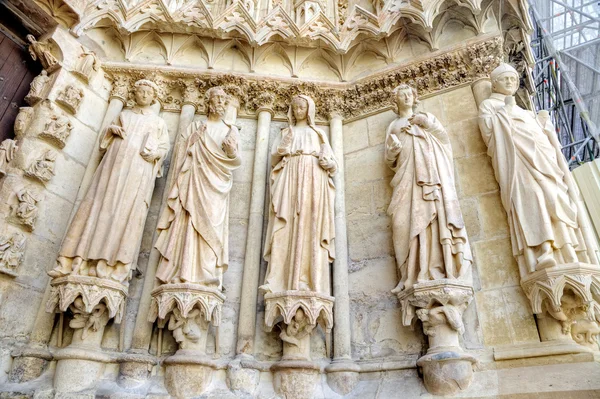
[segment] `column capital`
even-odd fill
[[[264,105],[266,106],[261,106],[256,110],[257,115],[261,113],[262,112],[267,112],[271,114],[271,118],[273,118],[275,115],[274,111],[271,105]]]
[[[333,111],[329,113],[329,120],[330,122],[336,120],[343,120],[343,116],[341,112],[339,111]]]

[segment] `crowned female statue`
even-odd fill
[[[280,292],[290,290],[311,291],[329,295],[330,289],[330,264],[335,257],[334,248],[335,227],[334,222],[334,205],[335,189],[332,177],[338,167],[327,137],[324,132],[315,126],[315,103],[309,96],[299,95],[293,99],[288,115],[290,124],[275,141],[272,148],[272,169],[270,177],[270,189],[271,199],[264,257],[269,264],[264,285],[259,288],[266,292]]]
[[[165,121],[154,112],[151,106],[158,94],[158,85],[148,80],[140,80],[135,83],[135,108],[123,110],[115,121],[101,133],[100,150],[105,153],[93,177],[92,182],[67,231],[60,250],[56,268],[49,272],[50,277],[58,277],[70,274],[90,276],[111,279],[125,284],[131,277],[132,266],[137,258],[147,214],[155,184],[155,179],[161,176],[163,162],[169,149],[169,136]]]

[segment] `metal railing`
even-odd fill
[[[531,46],[536,60],[533,71],[533,78],[535,83],[534,104],[538,110],[548,110],[556,127],[558,136],[571,169],[600,156],[598,124],[600,116],[600,20],[600,1],[572,0],[530,0],[530,9],[532,17],[533,27]]]

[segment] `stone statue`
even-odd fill
[[[30,90],[25,99],[29,104],[33,105],[41,100],[42,100],[42,96],[45,86],[49,82],[50,78],[48,75],[46,70],[42,70],[41,74],[34,78],[30,85]]]
[[[40,135],[41,138],[44,138],[62,148],[66,145],[66,141],[70,135],[74,125],[70,122],[69,118],[63,115],[59,111],[54,114],[50,115],[49,120],[46,124],[44,130]]]
[[[55,174],[54,172],[55,162],[57,158],[57,153],[52,150],[46,150],[41,157],[34,161],[25,172],[26,176],[39,180],[45,183],[50,181]]]
[[[222,88],[216,87],[208,90],[208,120],[193,123],[188,130],[183,143],[185,151],[181,151],[173,166],[175,171],[173,182],[169,190],[167,205],[158,222],[159,235],[155,246],[161,254],[156,276],[161,283],[195,283],[209,287],[222,288],[222,277],[228,265],[228,240],[229,196],[233,183],[233,171],[241,165],[241,154],[238,129],[235,125],[227,123],[224,118],[229,97]]]
[[[270,181],[271,203],[269,209],[269,218],[264,255],[265,260],[269,263],[264,285],[259,288],[267,293],[291,290],[310,291],[330,295],[330,263],[335,259],[334,244],[335,231],[334,216],[334,205],[335,189],[332,176],[336,171],[337,165],[327,137],[315,124],[315,103],[309,96],[299,95],[292,100],[288,116],[290,123],[289,127],[282,130],[281,137],[276,139],[272,149],[272,167]]]
[[[16,197],[19,202],[11,207],[18,222],[33,230],[39,213],[38,203],[41,199],[39,194],[26,188],[24,188],[16,193]]]
[[[507,213],[511,234],[513,256],[517,258],[522,274],[526,275],[535,271],[565,263],[582,262],[598,264],[596,259],[590,259],[588,252],[589,243],[585,242],[578,220],[578,211],[573,192],[568,187],[569,172],[557,141],[555,130],[545,114],[536,115],[515,105],[514,95],[519,87],[519,73],[508,64],[502,64],[491,73],[492,93],[489,99],[483,101],[479,108],[479,122],[481,133],[488,149],[500,188],[502,203]]]
[[[3,272],[15,275],[16,274],[16,270],[20,264],[24,256],[24,252],[26,239],[24,235],[18,232],[10,236],[0,237],[0,272]]]
[[[29,47],[29,51],[30,55],[34,61],[39,60],[45,70],[49,72],[53,71],[59,65],[58,61],[52,54],[50,50],[50,44],[46,42],[38,42],[32,34],[27,35],[27,39],[30,43]]]
[[[89,51],[82,47],[81,49],[82,51],[81,55],[79,56],[79,60],[75,70],[73,71],[77,74],[81,76],[87,81],[91,77],[92,71],[98,71],[100,68],[100,63],[94,51]]]
[[[435,116],[429,113],[415,113],[414,109],[417,103],[417,93],[415,89],[403,83],[394,90],[393,95],[397,108],[398,118],[391,123],[387,130],[385,145],[385,162],[395,173],[391,183],[394,192],[387,213],[392,217],[393,239],[396,259],[399,270],[400,282],[393,292],[397,293],[410,288],[417,283],[442,279],[453,279],[470,280],[472,256],[455,187],[452,150],[447,132]]]
[[[11,139],[5,139],[0,145],[0,177],[4,176],[7,172],[7,166],[12,160],[18,148],[16,141]]]
[[[136,106],[130,110],[124,110],[111,125],[106,128],[100,139],[100,150],[104,152],[103,158],[94,174],[92,182],[66,233],[57,261],[57,267],[48,273],[51,277],[58,277],[71,274],[105,278],[126,284],[131,277],[133,264],[137,259],[142,234],[156,179],[162,175],[162,165],[169,149],[169,138],[166,123],[152,111],[152,104],[156,98],[158,91],[156,84],[148,80],[140,80],[134,84]]]
[[[72,85],[68,85],[59,94],[56,101],[66,107],[71,113],[75,114],[77,111],[83,99],[84,95],[83,90]]]
[[[34,112],[34,107],[20,107],[19,112],[15,120],[14,127],[15,136],[18,138],[22,137],[25,133],[31,122],[33,118]]]

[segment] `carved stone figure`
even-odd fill
[[[46,86],[50,79],[48,75],[46,70],[42,70],[41,74],[34,78],[30,85],[30,90],[25,99],[29,105],[34,105],[43,99],[44,90]]]
[[[39,194],[27,188],[24,188],[16,193],[16,196],[18,203],[12,206],[12,209],[14,216],[18,222],[26,226],[33,231],[39,212],[37,204],[41,199]]]
[[[464,222],[455,187],[452,151],[448,135],[444,128],[434,115],[427,113],[414,113],[417,97],[416,90],[408,85],[400,85],[394,90],[393,95],[397,108],[398,118],[391,123],[386,133],[385,150],[385,161],[395,174],[391,182],[393,189],[392,199],[387,212],[392,218],[393,237],[396,260],[399,270],[400,282],[393,292],[397,293],[420,282],[442,279],[457,279],[470,281],[472,257]]]
[[[88,82],[92,75],[93,71],[98,71],[100,68],[100,63],[94,51],[89,51],[82,47],[82,51],[75,69],[73,72],[80,76],[87,82]]]
[[[176,168],[172,185],[169,189],[167,205],[158,222],[159,235],[155,246],[161,254],[161,259],[155,276],[162,283],[195,283],[210,287],[222,288],[222,277],[228,265],[228,239],[229,195],[233,182],[233,171],[241,165],[238,127],[223,121],[229,96],[219,86],[208,90],[208,120],[191,124],[184,139],[184,149],[172,167]]]
[[[105,152],[85,196],[66,233],[60,250],[56,268],[49,272],[49,276],[56,277],[72,274],[104,278],[127,284],[132,272],[132,266],[138,255],[140,242],[156,178],[161,176],[163,161],[169,149],[168,131],[164,120],[154,113],[151,106],[156,97],[157,87],[152,81],[141,80],[136,83],[135,98],[137,104],[132,110],[124,110],[102,134],[100,142],[100,150]]]
[[[479,110],[479,125],[494,167],[496,178],[500,186],[502,202],[507,213],[510,228],[513,254],[517,259],[522,273],[527,274],[562,263],[582,262],[598,264],[597,259],[592,259],[588,254],[588,248],[579,225],[577,205],[569,189],[566,175],[561,165],[565,159],[554,144],[555,131],[551,123],[516,105],[513,96],[518,88],[519,76],[517,71],[508,64],[502,64],[491,73],[493,95],[481,103]]]
[[[41,157],[34,161],[25,172],[25,176],[27,176],[38,180],[44,183],[50,181],[55,174],[54,172],[55,162],[57,158],[57,153],[52,150],[46,150]]]
[[[34,107],[20,107],[20,109],[15,120],[14,127],[15,137],[21,137],[25,134],[27,129],[30,124],[34,114]]]
[[[514,96],[519,86],[519,73],[509,64],[502,64],[491,73],[492,93],[488,99],[482,101],[479,107],[479,126],[493,164],[496,179],[499,183],[502,203],[507,214],[511,235],[512,251],[519,265],[522,286],[538,319],[541,339],[545,341],[571,339],[583,345],[589,345],[588,338],[596,336],[599,328],[597,322],[598,304],[597,290],[600,273],[598,262],[598,246],[590,225],[576,185],[570,173],[554,128],[546,111],[542,111],[537,115],[516,105]],[[571,328],[577,322],[577,328]]]
[[[51,52],[51,45],[47,42],[38,42],[32,34],[27,35],[27,39],[30,43],[29,48],[29,53],[34,61],[39,60],[45,70],[50,73],[59,67],[60,65],[58,61]]]
[[[0,272],[15,276],[16,275],[16,271],[24,256],[24,252],[26,239],[24,235],[18,232],[10,236],[6,236],[0,237]]]
[[[0,145],[0,177],[6,175],[7,171],[7,166],[12,160],[18,148],[16,141],[11,139],[5,139]]]
[[[209,322],[205,320],[200,309],[194,307],[185,318],[182,316],[181,312],[178,308],[174,308],[169,318],[168,329],[173,332],[173,337],[181,349],[193,349],[196,347],[202,348],[201,351],[206,345],[206,338],[207,334],[204,332],[208,329]]]
[[[82,89],[78,89],[72,85],[68,85],[64,90],[60,92],[56,100],[56,102],[66,107],[71,113],[75,114],[77,111],[83,99],[84,93]]]
[[[68,117],[61,114],[60,111],[55,111],[57,112],[53,114],[48,118],[50,119],[46,124],[43,132],[38,136],[46,139],[60,148],[64,148],[66,141],[71,133],[73,126]]]
[[[280,137],[276,139],[272,149],[271,200],[264,256],[269,264],[264,284],[260,288],[267,293],[291,290],[310,291],[330,295],[330,264],[335,257],[334,246],[335,229],[334,218],[334,205],[335,189],[332,178],[338,167],[327,137],[315,124],[315,104],[310,97],[301,95],[294,98],[289,111],[290,126],[282,131]]]
[[[85,340],[91,332],[97,332],[104,329],[109,320],[109,316],[106,305],[101,302],[94,306],[90,313],[87,309],[81,297],[77,297],[70,306],[69,309],[73,315],[73,319],[69,322],[69,326],[75,330],[81,330],[81,339]]]

